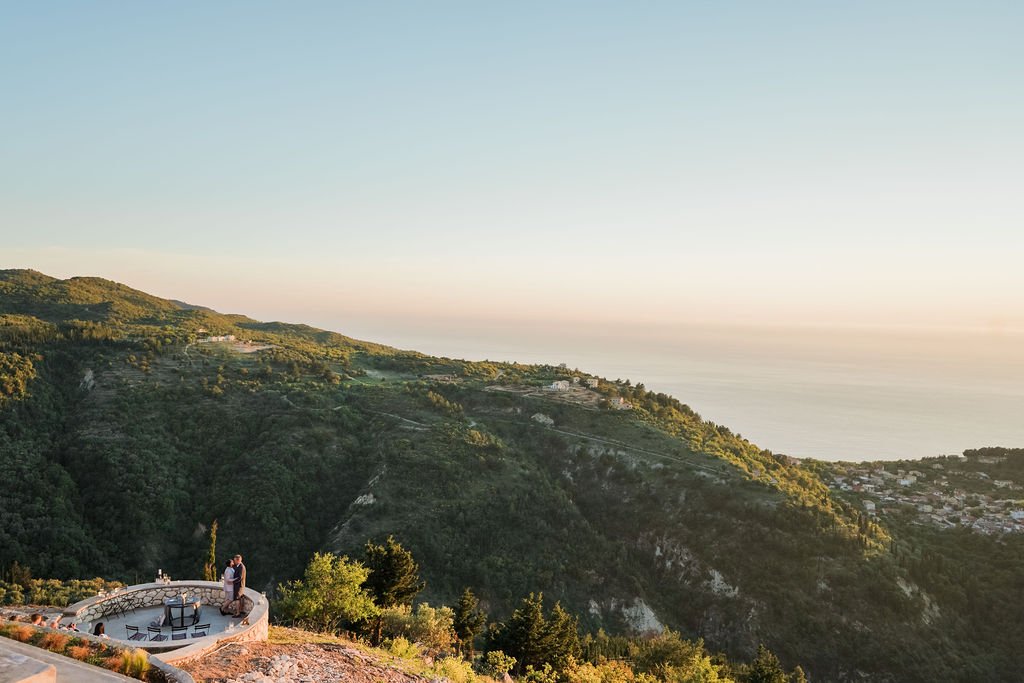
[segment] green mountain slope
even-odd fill
[[[529,591],[541,590],[579,613],[586,627],[620,631],[667,625],[742,660],[764,641],[790,668],[799,661],[819,680],[1004,680],[1024,664],[1021,615],[1001,610],[995,624],[983,610],[1022,596],[1024,572],[1005,569],[1024,548],[1017,537],[971,537],[962,543],[907,523],[884,528],[832,493],[821,478],[826,466],[773,455],[701,417],[671,397],[600,379],[596,391],[582,388],[591,374],[559,367],[467,362],[402,351],[301,325],[266,323],[154,297],[96,277],[56,280],[29,270],[0,273],[0,568],[17,560],[39,575],[147,578],[159,567],[177,576],[199,573],[209,523],[218,519],[220,549],[246,553],[252,584],[267,587],[298,575],[314,549],[357,555],[367,538],[398,537],[421,563],[430,602],[451,602],[470,585],[499,619]],[[968,610],[952,586],[967,572],[981,587]],[[923,557],[941,557],[942,569],[920,570]],[[565,380],[568,391],[545,391],[543,386]],[[209,335],[234,335],[235,341],[209,342]],[[632,409],[614,410],[619,399]]]

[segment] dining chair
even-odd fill
[[[145,640],[148,638],[148,634],[139,632],[139,627],[130,625],[125,626],[128,636],[128,640],[133,641]]]

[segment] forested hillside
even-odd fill
[[[706,420],[672,397],[575,369],[433,358],[299,325],[264,322],[161,299],[95,277],[57,280],[32,271],[0,271],[0,568],[16,562],[42,577],[134,580],[152,577],[158,567],[176,576],[200,575],[211,522],[218,521],[218,547],[246,554],[251,585],[266,589],[298,576],[317,549],[356,556],[368,539],[398,538],[417,557],[427,584],[422,599],[452,603],[469,586],[497,618],[504,618],[525,595],[540,590],[578,615],[584,628],[614,633],[669,627],[739,659],[750,659],[762,641],[790,668],[800,662],[815,680],[1014,680],[1024,667],[1024,619],[1018,610],[995,608],[1024,599],[1021,538],[934,531],[908,523],[876,524],[853,500],[837,497],[821,478],[828,466],[777,456]],[[982,595],[969,602],[954,588],[968,580]]]

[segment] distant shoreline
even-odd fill
[[[856,340],[838,331],[830,332],[723,336],[720,328],[711,329],[704,338],[642,341],[642,330],[633,326],[625,336],[607,328],[602,335],[529,330],[518,336],[482,326],[474,330],[425,330],[414,327],[375,333],[373,341],[444,357],[529,363],[562,363],[612,379],[621,378],[673,396],[716,423],[723,424],[763,448],[795,457],[854,462],[921,458],[962,453],[965,449],[993,446],[1024,446],[1024,427],[1018,416],[1024,413],[1024,361],[1012,336],[971,334],[971,344],[962,344],[964,332],[934,334],[919,342],[916,334],[908,339],[897,334],[861,332]]]

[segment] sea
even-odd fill
[[[886,328],[827,328],[823,327],[602,325],[415,323],[371,325],[358,337],[439,356],[464,359],[560,364],[611,379],[624,379],[676,397],[705,417],[776,453],[834,461],[894,460],[960,453],[966,449],[990,446],[1024,447],[1024,334],[995,328],[962,330]]]

